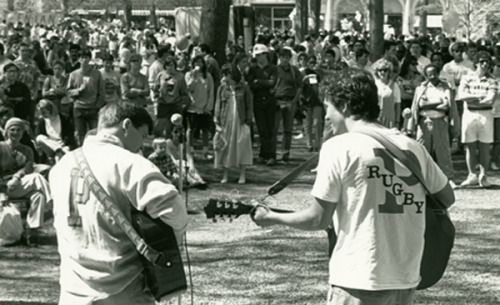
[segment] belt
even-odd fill
[[[419,116],[420,116],[433,119],[441,118],[446,116],[446,112],[443,110],[422,110],[420,111],[419,112]]]

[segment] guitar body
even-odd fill
[[[169,299],[186,291],[187,285],[185,273],[181,255],[178,246],[175,235],[172,228],[160,220],[151,218],[146,212],[132,211],[132,225],[137,232],[151,248],[163,254],[161,259],[154,263],[142,256],[144,267],[144,274],[146,279],[146,283],[156,301]]]

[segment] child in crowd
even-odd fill
[[[163,138],[154,138],[153,143],[154,152],[149,155],[148,158],[151,162],[157,166],[163,174],[168,179],[176,186],[178,187],[179,177],[178,171],[176,166],[171,156],[167,152],[166,140]]]
[[[184,145],[184,149],[181,153],[181,143],[185,143],[184,134],[183,129],[177,126],[172,129],[172,138],[166,140],[167,152],[171,157],[174,162],[178,172],[181,165],[182,167],[182,180],[187,181],[186,185],[190,187],[195,187],[203,190],[208,188],[207,184],[199,174],[195,166],[191,151],[189,145]],[[186,164],[187,166],[187,177],[186,174]],[[181,162],[181,157],[182,159],[182,165]]]

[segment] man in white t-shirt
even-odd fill
[[[325,97],[326,111],[326,124],[335,136],[325,142],[321,150],[316,180],[311,193],[316,199],[308,209],[292,213],[275,213],[259,205],[256,209],[252,219],[260,226],[280,224],[304,230],[324,230],[333,222],[338,237],[329,264],[330,271],[328,304],[391,305],[411,305],[415,289],[420,281],[420,264],[424,245],[425,217],[425,190],[405,165],[391,156],[387,149],[370,136],[360,133],[363,129],[380,133],[394,143],[420,165],[422,175],[430,192],[448,207],[454,203],[454,194],[445,175],[434,162],[423,146],[394,129],[388,129],[377,123],[379,111],[376,85],[370,76],[362,72],[348,70],[343,72],[339,71],[336,79],[327,79],[325,85],[329,94]]]

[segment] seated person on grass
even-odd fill
[[[44,213],[45,207],[51,200],[51,194],[47,180],[35,169],[34,162],[34,151],[29,147],[20,143],[21,138],[27,127],[27,122],[15,117],[8,120],[5,127],[5,141],[0,142],[0,164],[1,180],[5,183],[6,193],[9,199],[29,199],[29,210],[27,214],[27,228],[25,236],[28,244],[38,244],[38,229],[44,224]]]
[[[178,188],[179,177],[178,170],[170,154],[167,154],[166,140],[163,138],[155,138],[152,143],[154,151],[148,156],[148,160],[149,160],[158,167],[163,175],[167,178]]]
[[[184,149],[182,159],[182,168],[180,171],[181,161],[180,139],[182,135],[181,128],[175,127],[172,132],[172,138],[167,140],[167,152],[172,158],[179,172],[182,172],[182,179],[187,180],[187,185],[190,187],[196,187],[201,189],[205,189],[209,186],[207,184],[199,174],[194,164],[194,160],[189,145],[184,145]],[[187,177],[185,176],[186,170],[186,164],[187,166]]]

